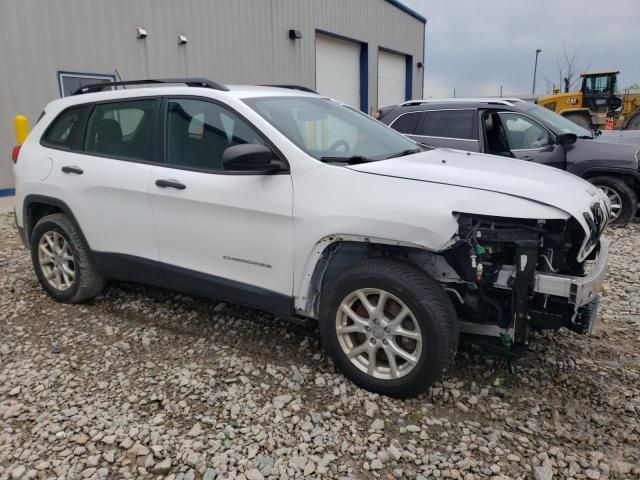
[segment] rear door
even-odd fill
[[[509,151],[518,159],[544,164],[558,168],[565,169],[565,161],[566,157],[564,147],[561,145],[556,144],[554,135],[540,124],[528,116],[515,112],[498,112],[498,116],[507,138]]]
[[[91,249],[97,253],[116,254],[119,258],[157,260],[158,254],[153,229],[150,204],[147,192],[148,181],[151,171],[151,164],[156,158],[154,138],[155,124],[160,101],[151,97],[113,102],[106,102],[71,108],[62,113],[45,132],[42,141],[52,166],[51,173],[47,183],[61,188],[54,194],[68,205],[78,221]],[[116,262],[109,262],[112,267]]]

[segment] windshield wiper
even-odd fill
[[[389,159],[396,158],[413,154],[423,151],[423,150],[419,148],[416,148],[412,149],[407,149],[395,154],[389,156],[384,159]]]
[[[329,163],[334,162],[345,163],[349,165],[353,165],[370,162],[372,160],[365,157],[361,155],[352,155],[354,156],[347,157],[329,156],[321,157],[320,160],[324,163]]]

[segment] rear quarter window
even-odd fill
[[[45,132],[42,138],[43,143],[54,147],[71,149],[80,143],[83,127],[83,119],[86,106],[82,105],[75,107],[69,108],[58,115],[52,122]]]
[[[392,124],[391,127],[397,131],[401,133],[410,135],[414,133],[423,116],[423,112],[411,112],[400,115]]]

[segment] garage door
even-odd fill
[[[359,109],[360,105],[360,58],[361,44],[345,41],[322,35],[316,35],[316,89],[318,93],[329,96]]]
[[[406,100],[406,56],[391,53],[383,51],[379,51],[378,60],[378,108],[391,105],[396,105]]]

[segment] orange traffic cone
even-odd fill
[[[613,117],[609,117],[606,122],[605,129],[606,130],[613,130],[614,128],[614,121]]]

